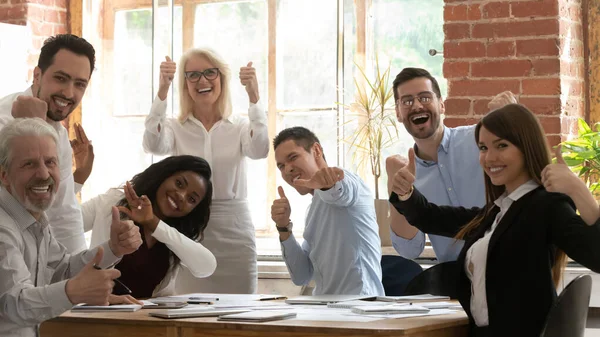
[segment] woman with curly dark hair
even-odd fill
[[[182,264],[196,277],[200,278],[210,276],[216,268],[216,260],[213,254],[200,243],[209,220],[212,195],[211,170],[209,164],[203,158],[187,155],[169,157],[150,166],[142,172],[136,175],[120,189],[114,188],[82,204],[85,231],[92,230],[91,248],[104,241],[109,237],[111,222],[111,208],[116,205],[124,217],[132,221],[139,227],[144,242],[137,251],[125,257],[114,267],[121,271],[120,281],[130,288],[134,297],[144,298],[173,295],[176,277]]]

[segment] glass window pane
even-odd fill
[[[439,54],[433,57],[428,54],[429,49],[443,50],[444,37],[443,26],[443,16],[444,0],[372,0],[372,23],[375,51],[387,55],[392,61],[392,79],[405,67],[420,67],[428,70],[438,80],[443,97],[446,97],[447,87],[447,82],[443,77],[442,69],[443,63],[443,56]]]
[[[113,65],[113,80],[111,84],[114,103],[112,111],[113,116],[144,115],[148,113],[151,105],[152,87],[152,9],[140,9],[138,10],[120,10],[115,13]]]
[[[268,38],[267,21],[267,5],[265,0],[258,1],[247,1],[201,4],[196,6],[194,30],[194,47],[205,47],[215,50],[229,65],[232,73],[231,84],[231,93],[234,113],[244,113],[248,111],[248,96],[239,79],[239,67],[246,66],[250,60],[256,69],[262,105],[266,109],[268,100],[267,83],[268,60],[267,45]]]
[[[277,101],[278,109],[287,109],[325,107],[334,106],[336,101],[337,33],[337,1],[309,0],[298,1],[290,0],[278,0],[277,30]]]

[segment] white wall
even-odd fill
[[[27,88],[28,65],[27,64],[28,54],[32,44],[30,28],[26,26],[22,26],[2,23],[0,23],[0,98],[15,92],[22,91]]]

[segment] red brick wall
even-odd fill
[[[584,116],[584,72],[582,14],[581,0],[528,0],[519,1],[509,0],[489,1],[467,0],[445,0],[444,21],[445,38],[444,53],[444,75],[448,80],[449,90],[446,102],[446,115],[445,124],[449,126],[472,124],[487,112],[487,104],[494,95],[507,89],[516,94],[520,101],[538,115],[552,145],[558,144],[560,138],[576,130],[576,117]]]
[[[31,50],[28,61],[30,68],[29,78],[31,81],[33,69],[37,64],[40,50],[44,40],[50,36],[67,32],[67,0],[0,0],[0,22],[5,23],[21,25],[26,25],[31,28],[32,40]]]

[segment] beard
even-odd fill
[[[423,110],[415,112],[409,114],[403,121],[404,126],[407,131],[413,138],[420,139],[425,139],[429,138],[433,136],[440,125],[440,115],[429,110]],[[429,123],[429,126],[422,129],[420,124],[416,124],[411,121],[413,115],[428,113],[430,119],[421,124]]]
[[[48,119],[56,122],[60,122],[66,119],[72,112],[75,108],[76,107],[73,101],[61,95],[55,94],[56,95],[51,95],[49,100],[47,101],[46,102],[48,106],[47,117]],[[51,104],[54,100],[54,98],[59,98],[66,101],[69,101],[71,105],[71,109],[64,116],[59,112],[52,111],[50,108]],[[39,99],[43,99],[40,97],[41,89],[41,84],[37,92],[36,97]]]
[[[26,190],[34,186],[45,185],[49,185],[50,194],[50,198],[45,200],[40,200],[34,201],[30,200],[26,193],[24,193],[22,198],[16,193],[12,195],[23,205],[23,207],[29,211],[39,213],[44,212],[49,209],[54,202],[56,194],[54,188],[55,188],[54,179],[50,177],[46,180],[37,180],[27,184]],[[11,181],[10,187],[12,191],[18,191]]]

